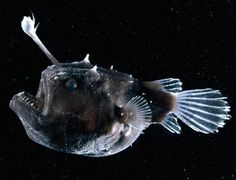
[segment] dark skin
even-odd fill
[[[140,135],[141,131],[133,129],[133,135],[125,136],[124,132],[129,131],[130,125],[137,119],[133,119],[132,110],[126,107],[126,104],[133,96],[140,95],[145,91],[146,98],[152,100],[153,118],[154,121],[158,121],[167,113],[170,108],[164,106],[169,105],[166,100],[168,94],[159,89],[159,97],[153,92],[158,89],[147,82],[142,83],[126,74],[116,71],[99,68],[95,71],[91,70],[93,66],[91,64],[83,62],[79,63],[75,63],[61,64],[62,67],[52,66],[43,71],[37,95],[34,102],[38,107],[39,111],[35,122],[32,127],[37,123],[41,134],[47,139],[46,146],[60,151],[71,152],[78,142],[83,142],[80,146],[81,148],[91,141],[95,137],[110,136],[115,132],[114,136],[117,140],[111,149],[109,153],[114,153],[123,149]],[[89,154],[93,156],[102,156],[109,155],[102,151],[97,154]],[[11,108],[17,113],[19,108],[11,105]],[[41,142],[36,137],[31,136],[32,139],[39,143]],[[26,109],[22,116],[24,118],[29,110]],[[88,137],[87,140],[80,140],[80,137]],[[27,116],[24,121],[30,121],[31,118]],[[163,113],[159,109],[164,109]],[[27,132],[29,128],[25,128]]]
[[[151,100],[153,100],[153,117],[152,121],[155,122],[161,123],[168,113],[174,109],[175,107],[175,97],[174,97],[169,93],[165,91],[162,89],[160,84],[156,82],[155,83],[146,81],[146,82],[141,82],[143,91],[147,93],[147,98]]]
[[[182,91],[182,84],[180,80],[175,78],[171,78],[148,82],[142,82],[126,74],[110,69],[99,68],[92,65],[89,61],[89,54],[81,62],[61,63],[50,53],[37,36],[36,32],[35,19],[30,17],[25,16],[21,23],[22,30],[33,39],[33,40],[51,61],[54,65],[50,66],[42,72],[39,88],[36,97],[23,92],[16,94],[12,99],[10,103],[10,107],[19,117],[25,129],[28,136],[34,141],[49,148],[60,151],[70,153],[96,157],[112,155],[126,149],[143,133],[141,132],[154,123],[160,124],[173,133],[181,133],[181,128],[177,121],[177,117],[190,127],[196,131],[208,134],[214,132],[218,132],[218,127],[223,127],[225,120],[231,118],[228,114],[230,108],[219,91],[209,89],[198,89],[186,91]]]

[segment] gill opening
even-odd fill
[[[22,22],[21,20],[21,25],[22,29],[28,36],[32,38],[32,39],[39,47],[51,61],[52,63],[58,67],[62,67],[60,63],[48,50],[39,38],[36,33],[37,29],[39,25],[39,23],[38,23],[35,28],[35,19],[33,14],[32,13],[32,18],[29,16],[24,16]]]

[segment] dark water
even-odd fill
[[[126,2],[122,4],[111,1],[42,1],[5,1],[1,2],[0,20],[1,24],[0,43],[1,51],[0,72],[1,76],[0,117],[0,179],[18,179],[22,176],[26,179],[126,179],[202,179],[236,179],[236,115],[235,110],[236,90],[235,86],[236,68],[236,4],[234,0],[210,1],[169,1],[151,1],[144,3],[133,1]],[[51,64],[44,55],[32,41],[21,31],[20,22],[24,15],[30,15],[31,10],[35,14],[36,20],[41,22],[38,30],[38,34],[55,56],[62,62],[66,62],[83,59],[86,53],[90,53],[92,63],[108,68],[113,64],[115,69],[124,72],[133,74],[133,76],[142,80],[152,80],[171,77],[180,78],[184,83],[183,88],[187,89],[211,87],[215,89],[220,89],[229,99],[229,103],[232,107],[232,119],[218,134],[208,135],[199,134],[182,124],[183,131],[181,135],[175,135],[171,134],[161,127],[151,127],[134,143],[132,147],[114,156],[102,158],[91,158],[61,153],[47,149],[29,140],[25,133],[22,125],[16,115],[7,107],[12,96],[16,93],[25,90],[33,94],[37,91],[41,71]]]

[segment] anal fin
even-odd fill
[[[171,113],[169,113],[166,117],[161,123],[161,125],[171,132],[174,133],[180,134],[181,132],[181,128],[178,123],[177,120],[177,118]]]

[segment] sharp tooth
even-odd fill
[[[19,93],[18,92],[18,96],[23,96],[25,92],[24,91]]]

